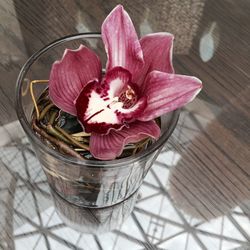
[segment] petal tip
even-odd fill
[[[122,4],[119,4],[115,6],[108,16],[111,14],[113,14],[115,12],[125,12],[124,8]]]
[[[170,39],[174,40],[174,35],[172,33],[166,32],[159,32],[155,33],[148,34],[145,36],[149,37],[153,36],[154,38],[156,36],[166,38],[172,38]]]
[[[133,75],[137,75],[144,64],[143,55],[140,43],[135,29],[132,21],[129,15],[123,7],[122,5],[117,5],[109,14],[104,21],[101,28],[102,37],[107,55],[108,61],[107,59],[106,69],[109,70],[116,66],[121,66],[125,68],[130,71]]]
[[[89,50],[86,46],[85,46],[81,44],[77,49],[70,49],[66,48],[64,51],[63,55],[60,60],[55,61],[53,65],[55,64],[59,64],[63,62],[66,57],[67,59],[67,56],[71,54],[77,53],[81,52],[80,53],[84,50],[90,51]]]
[[[198,78],[194,76],[190,76],[190,79],[192,79],[194,84],[195,84],[194,89],[195,90],[196,89],[200,91],[203,87],[202,81]],[[188,75],[187,77],[189,77]]]
[[[69,113],[76,116],[76,109],[74,104],[74,100],[76,99],[80,92],[87,83],[91,80],[101,77],[101,63],[99,57],[95,53],[95,52],[88,48],[83,45],[80,45],[79,48],[73,50],[66,48],[61,59],[53,63],[50,73],[49,80],[49,95],[53,103],[57,106],[64,111]]]

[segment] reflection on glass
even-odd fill
[[[216,50],[218,46],[219,40],[219,35],[218,26],[216,22],[214,22],[210,24],[203,34],[200,41],[199,50],[200,56],[203,62],[207,62],[212,59]]]
[[[131,196],[126,200],[116,205],[110,207],[104,208],[86,208],[77,206],[70,203],[65,200],[61,197],[55,192],[51,188],[51,193],[54,199],[55,207],[57,212],[59,216],[66,225],[76,230],[84,233],[88,233],[95,234],[107,232],[119,228],[124,221],[125,221],[132,211],[136,202],[138,193],[137,192]]]

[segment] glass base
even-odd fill
[[[105,233],[120,227],[122,223],[126,220],[131,213],[136,203],[138,195],[138,190],[128,198],[122,202],[118,204],[105,208],[86,208],[77,206],[70,203],[64,199],[58,194],[55,191],[51,190],[52,195],[57,213],[63,222],[68,226],[80,232],[85,233],[96,234]]]

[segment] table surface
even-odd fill
[[[0,249],[52,249],[89,249],[118,250],[162,249],[166,250],[197,249],[250,249],[250,117],[249,113],[250,103],[250,32],[250,0],[168,0],[148,1],[120,1],[129,13],[140,36],[153,32],[166,31],[175,34],[174,65],[177,73],[197,76],[203,81],[204,89],[197,99],[183,109],[176,129],[146,178],[136,197],[136,206],[123,224],[116,225],[118,221],[129,209],[130,203],[113,210],[105,210],[97,213],[90,210],[83,212],[86,216],[83,220],[82,229],[109,230],[116,226],[113,231],[94,235],[79,232],[64,224],[56,212],[44,174],[26,138],[15,139],[0,148]],[[45,0],[41,1],[33,0],[1,0],[0,5],[0,70],[1,74],[0,93],[0,117],[1,131],[5,130],[7,124],[16,120],[14,109],[14,92],[15,80],[22,65],[29,56],[44,45],[62,36],[79,32],[99,31],[102,20],[119,1],[77,0]]]

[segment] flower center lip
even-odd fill
[[[109,71],[101,81],[97,79],[89,82],[83,89],[77,99],[76,102],[77,115],[86,132],[90,133],[95,132],[101,134],[108,134],[111,129],[119,130],[127,124],[135,121],[136,117],[144,111],[147,101],[146,97],[140,95],[140,92],[137,85],[131,81],[131,74],[127,70],[120,67],[116,67]]]
[[[118,101],[123,103],[123,106],[122,107],[126,109],[133,107],[134,105],[137,101],[137,96],[135,92],[129,84],[126,89],[123,91],[121,93],[118,98]]]

